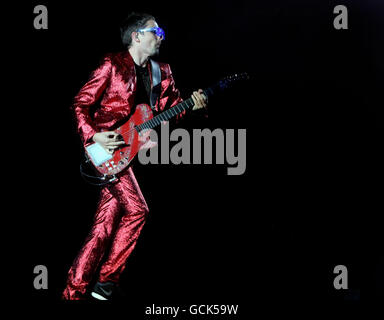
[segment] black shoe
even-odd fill
[[[116,287],[116,284],[112,282],[104,282],[106,283],[97,282],[94,287],[91,293],[91,296],[96,299],[99,300],[111,300],[113,293]]]
[[[118,284],[113,282],[104,282],[106,283],[97,282],[94,287],[91,293],[92,297],[98,300],[119,300],[125,297],[126,297],[125,293],[123,292]]]

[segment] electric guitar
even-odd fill
[[[116,175],[128,167],[130,163],[141,149],[150,148],[153,143],[150,139],[150,129],[151,129],[172,118],[186,110],[193,108],[194,104],[192,98],[190,98],[154,116],[150,106],[146,104],[137,105],[135,110],[131,117],[121,126],[114,131],[122,137],[125,143],[123,146],[111,153],[107,152],[99,143],[94,143],[85,147],[85,155],[86,163],[91,164],[97,176],[90,175],[85,172],[83,164],[80,166],[82,176],[91,183],[88,178],[94,178],[103,181],[97,185],[103,185],[117,179]],[[214,85],[204,90],[203,93],[208,97],[212,96],[215,92],[224,90],[231,86],[235,82],[241,80],[245,80],[249,78],[246,73],[232,75],[219,81]]]

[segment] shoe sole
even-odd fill
[[[102,296],[95,292],[92,292],[91,295],[93,297],[96,299],[101,300],[108,300],[108,299]]]

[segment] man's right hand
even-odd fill
[[[107,152],[112,154],[115,150],[116,149],[125,144],[125,143],[121,135],[113,131],[107,131],[103,132],[99,132],[95,134],[94,135],[92,139],[94,140],[92,141],[99,143]]]

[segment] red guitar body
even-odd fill
[[[145,104],[136,105],[136,109],[127,122],[117,129],[113,130],[114,131],[122,136],[125,142],[124,146],[114,151],[112,158],[99,165],[95,165],[90,154],[86,151],[90,160],[99,173],[108,176],[116,175],[126,168],[138,153],[140,149],[154,147],[155,143],[151,141],[149,136],[150,130],[143,130],[139,132],[135,127],[153,118],[153,114],[149,105]]]

